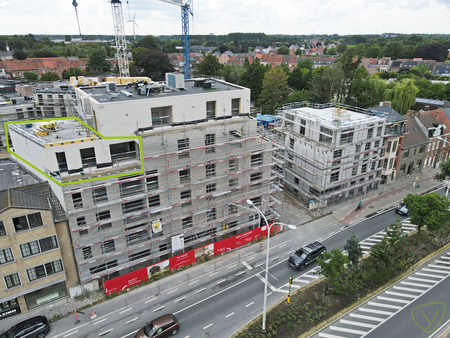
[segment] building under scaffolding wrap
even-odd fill
[[[280,161],[285,163],[285,167],[278,167],[278,171],[284,176],[285,189],[312,209],[319,209],[346,199],[365,194],[369,190],[378,188],[381,180],[381,173],[386,157],[386,140],[390,133],[390,129],[385,127],[389,123],[387,114],[344,105],[330,104],[318,105],[303,103],[297,103],[284,106],[277,111],[278,121],[267,128],[259,128],[261,134],[277,145],[279,149],[276,153]]]
[[[55,129],[40,137],[34,132],[35,126],[13,125],[10,129],[13,144],[21,157],[43,169],[57,181],[51,183],[67,213],[80,279],[84,282],[101,277],[112,278],[161,261],[192,249],[236,235],[260,226],[258,214],[247,207],[246,199],[250,199],[271,218],[278,217],[283,198],[272,172],[272,145],[257,133],[257,121],[249,117],[250,91],[245,88],[216,80],[198,79],[184,82],[182,75],[165,83],[143,83],[127,86],[88,87],[76,89],[78,99],[77,112],[86,125],[74,119],[56,121]],[[176,251],[175,242],[182,236],[185,244],[181,251]],[[25,138],[35,149],[20,151]]]

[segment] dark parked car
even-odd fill
[[[409,211],[402,201],[395,209],[396,213],[403,216],[409,216]]]
[[[177,334],[179,330],[179,324],[176,318],[173,314],[166,314],[148,323],[136,333],[135,338],[155,338],[166,337]]]
[[[14,338],[18,337],[29,338],[44,338],[50,330],[50,326],[46,317],[44,316],[37,316],[32,318],[31,318],[19,323],[12,327],[7,331],[0,334],[0,338]]]
[[[288,263],[293,269],[303,270],[306,265],[311,263],[315,261],[317,257],[321,257],[327,251],[325,246],[321,243],[316,241],[307,245],[296,251],[293,255],[288,258]]]

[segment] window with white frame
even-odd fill
[[[205,165],[206,174],[206,178],[208,178],[212,177],[216,175],[216,164],[214,163],[209,163]]]
[[[36,228],[44,226],[40,212],[35,213],[12,218],[13,224],[16,232],[19,232]]]
[[[209,222],[216,219],[216,210],[217,209],[214,208],[210,209],[207,213],[207,222]]]
[[[206,187],[206,193],[211,193],[215,191],[216,191],[216,183],[212,183],[214,184],[208,184]]]

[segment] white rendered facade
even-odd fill
[[[45,170],[61,183],[72,183],[65,185],[51,183],[68,214],[69,225],[81,281],[85,282],[100,277],[111,278],[160,261],[181,253],[246,231],[260,225],[257,213],[232,204],[246,206],[245,199],[251,199],[269,215],[275,215],[281,199],[273,199],[271,194],[276,192],[271,181],[272,146],[257,134],[256,121],[248,117],[250,97],[249,89],[222,82],[214,82],[215,90],[194,86],[194,80],[186,83],[187,90],[164,90],[141,95],[128,87],[119,87],[112,101],[105,87],[76,88],[79,101],[78,112],[99,134],[94,134],[75,120],[64,120],[58,123],[66,132],[52,132],[43,146],[31,141],[33,135],[24,135],[15,130],[22,126],[10,127],[14,149],[21,157]],[[173,240],[181,234],[184,238],[184,251],[173,253]],[[22,149],[25,143],[34,145],[27,150]],[[121,94],[121,90],[127,90],[128,94]]]

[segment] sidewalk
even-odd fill
[[[415,176],[400,178],[395,182],[368,193],[366,197],[362,199],[364,205],[363,209],[356,211],[356,206],[359,199],[349,200],[324,210],[325,215],[315,219],[311,213],[297,201],[286,194],[285,203],[283,207],[283,214],[280,221],[286,224],[297,225],[297,230],[279,234],[271,238],[271,247],[286,236],[295,237],[299,247],[317,239],[325,237],[330,233],[339,231],[344,225],[355,223],[373,215],[379,211],[391,208],[399,203],[409,193],[421,194],[442,186],[442,183],[435,181],[433,177],[437,169],[422,169],[422,173],[417,175],[420,187],[413,187]],[[182,284],[186,284],[190,279],[206,274],[220,266],[236,263],[259,251],[259,243],[246,246],[216,257],[205,263],[196,265],[188,269],[178,272],[163,279],[164,283],[156,282],[141,287],[97,305],[89,306],[97,301],[105,298],[102,290],[88,295],[85,299],[73,299],[69,297],[38,308],[21,315],[2,319],[0,332],[22,320],[38,315],[45,315],[49,319],[63,317],[71,312],[70,317],[58,321],[58,328],[72,326],[75,318],[73,313],[74,309],[79,309],[88,306],[84,315],[80,315],[83,324],[89,321],[89,313],[98,311],[99,315],[106,308],[120,308],[126,305],[127,299],[136,294],[157,294],[166,289]]]

